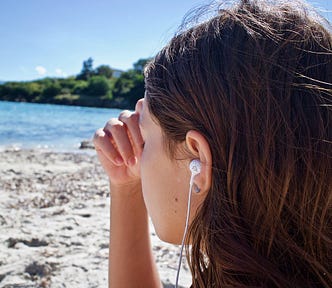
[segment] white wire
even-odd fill
[[[182,259],[183,251],[184,246],[187,232],[189,224],[190,208],[191,204],[191,200],[193,181],[196,174],[194,173],[192,173],[190,180],[189,190],[188,201],[187,209],[186,218],[185,228],[182,241],[180,253],[178,266],[177,273],[176,277],[175,288],[178,288],[179,275],[180,273]]]

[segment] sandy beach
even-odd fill
[[[0,193],[1,197],[0,206],[0,287],[26,288],[39,287],[108,287],[109,213],[110,203],[108,181],[99,164],[96,156],[93,151],[72,153],[60,153],[38,150],[13,150],[0,151]],[[175,280],[179,251],[179,247],[161,242],[150,224],[153,249],[161,277],[165,287],[173,287]],[[180,284],[186,288],[190,285],[190,273],[184,262],[180,276]]]

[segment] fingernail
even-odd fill
[[[124,162],[122,158],[118,156],[119,157],[116,157],[114,161],[115,161],[115,164],[120,165],[122,165]]]
[[[130,157],[127,161],[127,165],[132,166],[134,166],[137,162],[137,158],[134,156]]]

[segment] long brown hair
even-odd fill
[[[212,151],[213,163],[212,187],[190,227],[191,248],[187,254],[193,277],[193,287],[332,287],[332,217],[331,213],[332,189],[332,38],[328,23],[323,23],[302,5],[278,4],[267,1],[255,1],[243,0],[228,9],[219,9],[218,15],[175,36],[165,48],[161,50],[145,70],[146,84],[146,97],[150,111],[162,128],[170,155],[174,157],[174,144],[183,142],[188,131],[193,129],[201,132],[207,140]]]

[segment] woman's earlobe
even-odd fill
[[[193,191],[197,194],[201,192],[201,190],[195,183],[193,186]]]
[[[186,144],[187,148],[191,154],[201,162],[201,170],[199,174],[195,176],[194,182],[195,186],[199,188],[199,194],[207,193],[211,189],[212,173],[212,156],[210,146],[204,135],[198,131],[194,130],[189,130],[186,135]]]
[[[202,167],[201,172],[197,175],[196,175],[194,179],[193,190],[195,193],[196,194],[204,195],[208,193],[211,187],[212,177],[212,166],[206,162],[204,163],[202,163]]]

